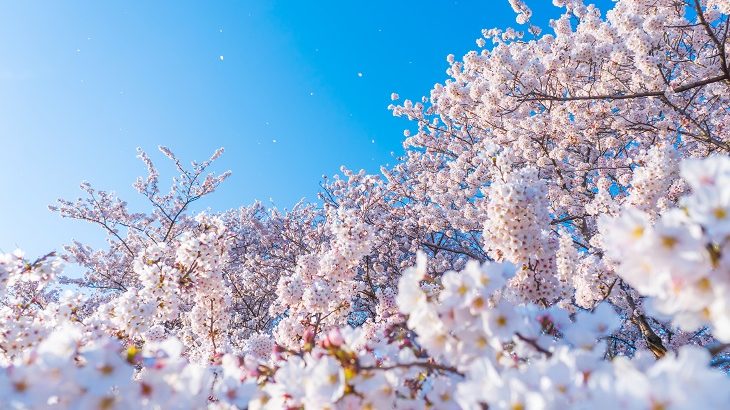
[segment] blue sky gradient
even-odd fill
[[[0,226],[0,251],[8,252],[21,246],[31,257],[57,248],[73,239],[99,244],[100,231],[82,223],[63,220],[45,208],[58,197],[73,198],[79,196],[78,184],[86,179],[98,189],[114,190],[136,210],[142,204],[131,186],[137,176],[145,173],[144,165],[135,158],[138,145],[150,153],[164,176],[171,176],[171,168],[155,148],[165,144],[185,160],[203,160],[221,145],[227,151],[214,167],[216,171],[233,170],[233,176],[214,194],[199,204],[197,209],[225,210],[258,200],[286,209],[303,197],[315,201],[322,174],[337,174],[340,165],[375,172],[402,151],[403,130],[409,123],[392,117],[386,108],[394,91],[404,98],[418,99],[446,77],[446,55],[453,52],[457,57],[473,49],[482,28],[516,26],[508,1],[390,1],[348,2],[327,0],[314,2],[284,1],[176,2],[0,1]],[[531,1],[536,20],[542,27],[561,11],[545,0]]]

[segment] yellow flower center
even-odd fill
[[[109,364],[106,364],[99,368],[99,370],[103,375],[107,376],[113,373],[114,369],[114,367],[113,366]]]
[[[483,297],[479,296],[473,300],[472,305],[474,308],[479,309],[483,308],[485,305],[486,304]]]
[[[26,391],[28,387],[27,383],[24,381],[19,381],[14,383],[13,382],[13,387],[17,392],[22,393]]]
[[[651,410],[666,410],[666,408],[667,408],[665,404],[660,402],[653,402],[651,408]]]
[[[661,242],[662,246],[669,249],[673,249],[676,245],[678,243],[678,239],[675,237],[667,235],[661,237]]]
[[[714,215],[716,219],[721,220],[727,218],[728,215],[726,210],[723,208],[717,208],[713,210],[713,215]]]
[[[698,289],[704,292],[708,292],[712,290],[712,285],[711,281],[707,278],[706,277],[699,280],[696,285]]]
[[[631,235],[634,239],[638,239],[642,237],[644,233],[645,229],[643,226],[637,226],[631,231]]]
[[[115,402],[115,398],[111,396],[105,396],[107,397],[103,397],[99,403],[99,409],[101,410],[105,410],[112,409],[114,406]]]

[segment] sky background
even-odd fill
[[[219,211],[252,203],[257,199],[283,210],[303,198],[315,201],[322,175],[336,175],[341,165],[374,173],[402,152],[403,129],[409,127],[407,120],[394,118],[387,109],[392,91],[404,98],[419,99],[437,83],[446,80],[447,54],[462,55],[474,48],[482,28],[515,26],[514,15],[506,0],[458,1],[235,1],[153,1],[121,2],[75,1],[0,1],[0,251],[9,252],[20,246],[30,258],[58,248],[74,239],[99,244],[102,231],[81,222],[64,220],[46,209],[58,197],[73,199],[82,194],[77,185],[85,179],[98,189],[113,190],[136,210],[145,210],[131,183],[146,170],[135,154],[138,146],[149,152],[164,177],[172,177],[172,167],[155,147],[165,144],[186,161],[206,159],[217,147],[226,147],[225,155],[212,167],[217,171],[233,170],[233,175],[217,192],[198,203],[196,209]],[[534,20],[543,27],[561,12],[546,0],[533,0]]]

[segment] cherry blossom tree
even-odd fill
[[[256,204],[220,213],[190,213],[192,204],[215,190],[229,175],[208,172],[222,149],[206,161],[186,167],[168,148],[159,148],[178,172],[166,194],[159,189],[160,173],[146,152],[138,152],[149,173],[133,185],[150,206],[147,213],[135,213],[113,194],[82,183],[86,198],[51,206],[61,216],[97,224],[107,235],[109,247],[98,251],[78,242],[32,261],[18,251],[0,258],[0,394],[8,408],[355,409],[393,408],[538,409],[586,408],[627,409],[721,409],[730,407],[730,225],[730,55],[730,3],[726,0],[618,0],[607,12],[577,0],[554,0],[563,10],[546,32],[531,22],[532,13],[525,1],[509,0],[521,29],[485,29],[474,50],[459,60],[449,55],[449,79],[433,88],[428,97],[391,106],[392,114],[411,120],[399,163],[374,176],[346,169],[323,181],[319,203],[300,203],[286,212]],[[80,276],[62,274],[63,262],[84,267]]]

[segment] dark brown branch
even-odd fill
[[[725,78],[730,79],[730,70],[728,67],[725,54],[725,48],[723,43],[719,41],[712,28],[706,20],[699,0],[694,0],[695,8],[699,19],[701,23],[704,27],[706,32],[710,38],[717,48],[721,62],[722,66],[722,70]]]
[[[549,358],[552,357],[553,353],[547,350],[539,345],[536,340],[529,338],[528,338],[524,336],[519,333],[515,333],[515,334],[518,338],[532,347],[539,352],[542,353]]]
[[[579,101],[602,100],[616,100],[640,98],[653,97],[661,97],[665,95],[665,91],[647,91],[638,93],[624,94],[606,94],[591,96],[570,96],[562,97],[536,93],[531,96],[523,99],[525,101]],[[726,74],[721,75],[709,78],[674,88],[673,89],[674,93],[679,93],[690,90],[695,88],[725,80],[730,80],[730,75]]]
[[[424,362],[414,362],[410,363],[401,363],[392,365],[384,366],[370,366],[360,367],[360,370],[381,370],[385,371],[400,368],[406,368],[419,367],[431,370],[447,372],[451,373],[456,374],[463,377],[465,375],[459,371],[455,368],[450,366],[437,364],[438,363]]]

